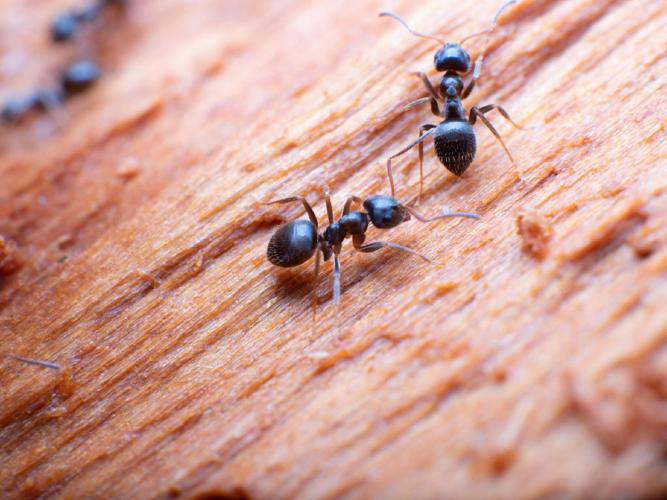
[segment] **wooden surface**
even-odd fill
[[[528,130],[516,131],[492,114],[520,168],[525,182],[518,183],[499,144],[478,124],[479,152],[475,162],[460,181],[444,170],[427,147],[427,192],[419,210],[434,215],[446,208],[479,212],[481,221],[455,220],[424,226],[414,221],[379,236],[409,246],[440,260],[441,266],[386,251],[364,256],[344,246],[341,313],[331,305],[331,265],[325,264],[318,288],[318,324],[313,328],[311,311],[312,265],[284,271],[265,262],[266,243],[280,223],[304,215],[299,207],[265,207],[261,202],[295,194],[306,195],[323,218],[322,187],[329,185],[338,211],[347,196],[387,193],[384,159],[416,137],[418,125],[434,120],[426,108],[400,114],[400,105],[423,94],[411,71],[430,70],[435,44],[409,36],[399,25],[375,15],[381,10],[399,11],[417,28],[456,40],[489,24],[499,2],[366,0],[362,2],[147,0],[134,2],[126,20],[109,29],[96,49],[107,72],[98,86],[57,113],[0,132],[0,321],[2,353],[60,363],[61,371],[0,359],[0,496],[4,498],[50,497],[151,498],[203,496],[273,498],[617,498],[667,494],[667,142],[665,126],[667,58],[667,4],[661,0],[523,0],[504,15],[492,40],[480,84],[466,104],[499,102]],[[0,4],[0,98],[49,80],[77,49],[52,49],[44,37],[49,18],[74,0],[3,0]],[[417,192],[416,152],[397,163],[398,197],[409,201]]]

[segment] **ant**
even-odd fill
[[[85,91],[97,81],[101,74],[99,66],[91,60],[84,59],[75,62],[69,66],[61,73],[58,87],[54,89],[39,88],[27,96],[10,98],[4,105],[0,111],[0,120],[5,123],[19,123],[29,114],[34,111],[47,111],[55,109],[62,104],[68,98]]]
[[[387,159],[387,173],[392,195],[395,193],[391,162],[418,144],[419,147],[420,185],[420,200],[423,192],[423,158],[424,140],[433,135],[436,154],[443,165],[456,176],[461,176],[473,161],[476,151],[476,137],[472,127],[478,118],[495,135],[517,171],[517,166],[501,136],[484,114],[495,109],[516,128],[520,128],[503,108],[495,103],[471,109],[468,118],[461,101],[470,95],[481,72],[486,46],[476,61],[470,82],[465,86],[461,76],[471,72],[471,56],[461,45],[470,39],[486,34],[488,43],[488,37],[495,29],[499,18],[506,8],[517,2],[510,0],[499,9],[490,28],[473,34],[465,38],[459,43],[450,43],[431,35],[416,32],[402,19],[393,13],[383,12],[378,15],[393,18],[406,28],[412,35],[437,41],[443,45],[435,54],[434,61],[435,70],[445,73],[436,91],[425,73],[421,72],[415,73],[422,81],[429,95],[406,105],[404,110],[429,101],[433,115],[444,118],[439,125],[427,124],[420,126],[418,139]],[[440,110],[439,100],[444,104]]]
[[[376,195],[362,200],[355,196],[349,197],[345,203],[341,217],[335,222],[329,193],[325,190],[325,197],[328,220],[328,225],[323,232],[318,233],[318,220],[311,206],[304,197],[297,196],[273,201],[266,204],[278,204],[296,202],[301,202],[310,220],[294,220],[280,227],[272,236],[267,247],[267,259],[274,265],[288,268],[302,265],[316,253],[315,268],[315,281],[318,277],[321,256],[326,263],[333,255],[334,269],[333,294],[334,304],[338,307],[340,300],[340,264],[339,257],[344,239],[351,237],[355,249],[360,252],[371,253],[386,247],[412,254],[422,258],[428,262],[433,262],[429,258],[410,248],[392,242],[378,241],[365,244],[366,234],[370,223],[379,229],[391,229],[411,219],[411,215],[420,222],[426,223],[446,218],[458,217],[479,219],[479,215],[460,212],[447,213],[433,218],[425,218],[393,197],[384,195]],[[351,211],[353,202],[362,205],[365,211]]]
[[[53,42],[58,43],[68,42],[76,37],[84,25],[95,22],[101,15],[105,7],[110,6],[125,7],[126,0],[97,0],[82,8],[65,11],[55,17],[51,25],[51,38]]]

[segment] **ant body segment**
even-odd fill
[[[328,225],[323,232],[318,233],[318,220],[311,206],[304,197],[292,197],[273,201],[267,204],[278,204],[296,202],[301,202],[310,220],[295,220],[280,227],[272,236],[267,247],[267,258],[273,265],[289,268],[303,264],[315,255],[315,280],[318,276],[321,258],[327,262],[333,255],[334,267],[333,296],[336,307],[340,301],[340,265],[339,256],[344,240],[351,237],[355,249],[360,252],[371,253],[386,247],[413,254],[431,262],[429,258],[410,248],[391,242],[379,241],[365,243],[369,223],[379,229],[387,229],[395,227],[409,220],[412,216],[421,222],[426,223],[446,218],[457,217],[479,219],[478,215],[460,212],[444,214],[433,218],[424,218],[411,208],[403,205],[393,197],[382,195],[376,195],[363,200],[355,196],[349,197],[345,203],[341,217],[335,222],[330,196],[327,191],[325,197],[328,220]],[[353,202],[362,205],[365,211],[351,211]]]
[[[435,152],[443,165],[456,176],[461,176],[473,161],[476,151],[476,137],[472,127],[478,118],[491,131],[501,144],[516,170],[516,164],[500,135],[485,115],[489,111],[495,109],[516,128],[520,128],[500,105],[492,104],[471,108],[468,117],[461,101],[470,95],[481,72],[485,49],[475,63],[469,83],[465,85],[462,77],[471,71],[471,56],[462,46],[465,41],[481,35],[490,35],[494,30],[501,15],[505,9],[517,1],[510,0],[499,9],[490,28],[466,37],[459,43],[449,43],[435,36],[419,33],[411,29],[404,20],[392,13],[383,12],[378,15],[393,18],[405,27],[413,35],[434,40],[443,45],[434,55],[434,68],[439,72],[444,72],[439,86],[435,89],[424,72],[417,72],[429,95],[406,105],[405,109],[428,102],[434,115],[443,119],[438,125],[428,124],[420,126],[418,139],[387,159],[387,173],[392,195],[395,193],[391,162],[418,144],[419,150],[420,180],[420,200],[423,190],[423,158],[424,140],[433,135]]]

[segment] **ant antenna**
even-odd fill
[[[481,219],[479,215],[473,213],[461,212],[450,212],[437,216],[431,218],[427,218],[421,215],[413,209],[406,206],[406,210],[419,221],[423,223],[426,223],[447,218],[467,218],[476,220]]]
[[[438,42],[443,45],[446,44],[444,40],[435,36],[421,33],[417,32],[411,28],[409,26],[404,20],[397,15],[390,12],[381,12],[378,17],[390,17],[398,22],[404,27],[412,34],[418,37],[430,39]]]
[[[517,3],[517,0],[510,0],[502,5],[496,14],[493,20],[491,27],[481,31],[468,36],[463,39],[458,45],[463,45],[463,43],[473,38],[486,34],[490,35],[495,29],[497,25],[499,19],[503,12],[510,6]]]

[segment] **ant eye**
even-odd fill
[[[365,200],[363,204],[373,225],[381,229],[386,229],[395,227],[404,222],[410,219],[410,214],[395,198],[388,196],[380,195],[376,195]]]

